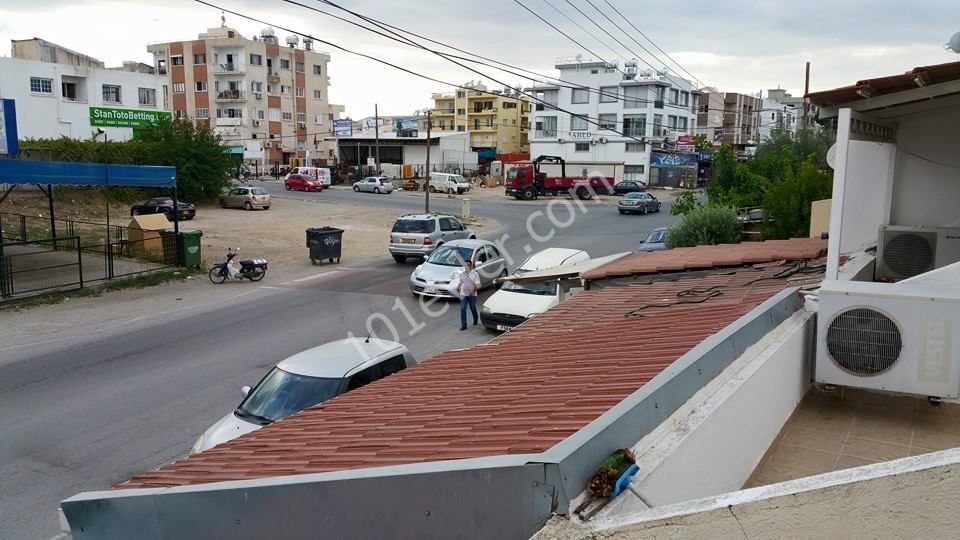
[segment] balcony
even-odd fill
[[[243,74],[245,71],[245,66],[239,64],[233,63],[226,63],[222,64],[214,64],[214,73],[220,75]]]
[[[278,72],[274,70],[269,70],[268,73],[267,78],[268,82],[274,83],[278,83],[280,82],[280,78]]]
[[[246,93],[241,90],[225,90],[217,93],[216,98],[217,101],[246,101]]]
[[[475,109],[468,114],[475,115],[498,114],[498,108],[494,107],[495,108],[483,109]]]
[[[469,131],[476,132],[485,132],[489,131],[493,132],[497,131],[498,127],[497,125],[483,125],[478,126],[474,125]]]
[[[242,117],[221,117],[216,119],[216,127],[242,126],[246,125]]]
[[[435,116],[438,115],[452,115],[456,112],[454,108],[450,108],[448,109],[435,109],[433,113]]]
[[[455,99],[455,93],[449,92],[447,93],[434,93],[431,95],[431,99],[436,100]]]
[[[546,139],[557,138],[557,130],[553,129],[548,130],[536,130],[534,135],[534,139]]]

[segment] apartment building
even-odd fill
[[[490,91],[483,83],[470,81],[454,92],[434,93],[432,97],[434,103],[432,131],[441,133],[453,131],[468,132],[471,150],[479,153],[482,158],[492,158],[497,154],[524,153],[529,151],[529,129],[528,116],[531,111],[531,105],[528,97],[512,89],[496,90]]]
[[[767,139],[773,131],[777,130],[795,133],[800,126],[803,109],[803,98],[792,96],[783,89],[769,89],[767,97],[762,100],[762,108],[760,112],[759,141],[761,142]]]
[[[762,139],[760,132],[762,101],[759,97],[729,92],[724,93],[712,88],[700,95],[697,117],[697,132],[705,135],[716,144],[730,145],[737,153],[750,153]]]
[[[625,63],[622,70],[619,65],[579,57],[557,59],[555,66],[563,83],[536,86],[532,90],[544,102],[535,104],[531,119],[534,130],[531,140],[531,156],[546,155],[559,156],[570,162],[624,162],[624,179],[647,182],[651,173],[651,157],[669,150],[679,136],[691,134],[696,126],[696,106],[699,92],[693,83],[666,71],[638,70],[635,61]]]
[[[104,130],[109,140],[121,141],[131,139],[136,131],[163,117],[171,117],[164,100],[166,79],[150,72],[141,72],[135,63],[124,63],[124,67],[108,68],[99,60],[38,38],[12,41],[12,57],[0,57],[0,98],[15,99],[20,138],[56,138],[62,136],[85,139],[96,135],[98,129]]]
[[[324,151],[331,157],[324,138],[332,132],[332,118],[338,109],[331,110],[328,100],[329,77],[328,70],[329,54],[313,50],[312,40],[306,39],[301,43],[297,36],[288,36],[282,46],[272,29],[265,29],[257,36],[247,38],[225,25],[200,34],[196,40],[151,44],[146,49],[153,54],[156,70],[167,77],[170,88],[171,107],[175,116],[210,125],[235,155],[273,165],[289,163],[293,157],[304,158],[308,149],[313,157]]]

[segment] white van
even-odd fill
[[[287,176],[291,174],[299,174],[318,181],[325,187],[329,187],[332,183],[330,170],[328,168],[316,167],[296,167],[291,169]]]
[[[470,184],[462,175],[439,172],[430,172],[430,182],[428,188],[430,192],[439,192],[453,194],[462,194],[470,190]]]
[[[499,290],[489,297],[481,308],[481,321],[486,328],[497,331],[507,331],[527,320],[546,311],[560,302],[560,293],[557,281],[545,282],[519,282],[505,281]],[[561,248],[548,248],[529,257],[514,271],[514,275],[553,268],[561,266],[590,260],[589,253],[580,250]]]

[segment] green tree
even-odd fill
[[[671,215],[686,215],[695,209],[703,206],[703,205],[694,192],[688,191],[677,196],[671,207]]]
[[[829,198],[832,190],[832,176],[817,167],[812,157],[797,166],[784,181],[773,183],[765,195],[763,203],[765,211],[764,220],[764,238],[782,239],[808,236],[811,214],[811,205],[813,201]]]
[[[687,214],[682,222],[670,228],[667,243],[667,248],[734,243],[740,243],[742,229],[735,210],[729,207],[717,206],[704,206],[694,209]]]

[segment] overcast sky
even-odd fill
[[[802,94],[804,61],[812,61],[811,90],[822,90],[853,83],[858,79],[895,74],[917,66],[960,60],[942,47],[960,27],[960,0],[809,0],[788,9],[785,3],[751,0],[718,3],[633,0],[608,0],[638,28],[703,83],[727,91],[755,93],[762,89],[782,87],[796,95]],[[124,59],[153,63],[145,48],[149,42],[195,39],[197,34],[220,24],[220,11],[189,0],[140,1],[132,0],[78,0],[68,4],[60,0],[1,0],[0,9],[0,52],[9,56],[9,39],[40,37],[119,66]],[[590,55],[524,10],[515,0],[498,0],[483,3],[461,0],[341,0],[344,7],[460,48],[555,77],[554,62],[558,56]],[[513,85],[532,82],[478,65],[484,76],[469,72],[427,52],[414,50],[326,16],[280,0],[209,0],[218,5],[391,62],[441,80],[460,83],[480,79],[491,88],[500,88],[492,79]],[[373,114],[374,101],[382,114],[405,115],[430,104],[430,92],[449,90],[440,85],[318,43],[317,49],[332,52],[330,102],[346,104],[348,115],[357,118]],[[640,54],[655,66],[670,65],[677,74],[684,74],[636,32],[630,35],[660,57],[656,60],[599,15],[586,0],[520,0],[605,60],[621,60]],[[249,37],[258,33],[264,25],[227,13],[227,24]],[[625,29],[634,32],[603,0],[589,0]],[[630,48],[617,44],[572,7],[570,1]],[[312,7],[337,11],[314,0],[295,0]],[[583,31],[557,12],[568,14],[589,32]],[[276,28],[281,41],[290,32]]]

